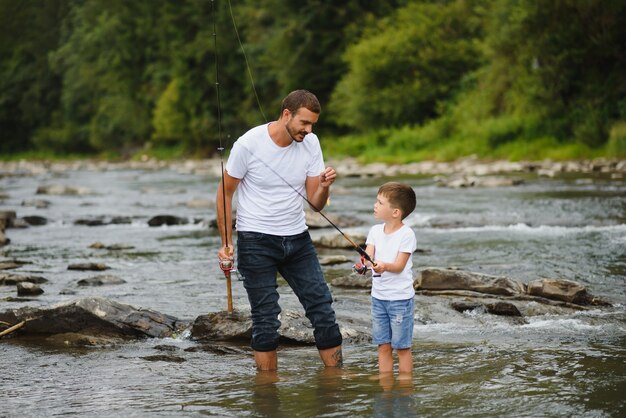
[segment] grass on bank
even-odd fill
[[[407,163],[426,160],[441,161],[451,161],[472,155],[485,160],[508,160],[512,161],[549,159],[557,161],[592,159],[601,157],[621,159],[626,158],[626,122],[619,122],[613,125],[608,141],[605,145],[595,148],[580,142],[564,142],[550,136],[534,135],[520,127],[518,123],[500,119],[464,127],[463,132],[456,132],[447,125],[445,119],[440,119],[423,126],[381,130],[335,138],[322,138],[322,147],[326,156],[334,158],[355,157],[362,163],[378,162],[395,163]]]

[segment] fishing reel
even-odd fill
[[[219,263],[221,269],[225,274],[231,272],[234,268],[234,263],[232,259],[223,259],[225,260],[220,260]]]
[[[360,275],[365,275],[369,269],[368,268],[365,264],[365,260],[363,256],[361,256],[360,261],[360,263],[357,263],[352,266],[352,270],[356,273]]]

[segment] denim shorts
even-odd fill
[[[371,311],[372,315],[372,325],[373,343],[377,345],[391,343],[392,349],[402,349],[411,348],[414,322],[414,299],[398,300],[390,301],[386,300],[382,300],[372,297]]]
[[[272,351],[278,347],[279,339],[278,330],[281,324],[278,318],[281,309],[278,303],[279,295],[277,288],[277,273],[280,273],[290,286],[304,308],[307,317],[313,326],[315,342],[318,349],[326,349],[341,345],[342,338],[332,305],[332,298],[329,288],[325,281],[317,255],[308,231],[292,236],[278,236],[255,232],[237,231],[238,271],[242,274],[244,287],[247,293],[251,309],[252,325],[251,347],[257,351]]]

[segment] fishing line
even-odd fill
[[[233,25],[234,30],[243,55],[253,91],[256,99],[259,110],[265,122],[268,122],[267,118],[264,112],[256,89],[248,59],[247,55],[243,46],[239,33],[235,19],[232,7],[230,0],[228,0],[229,9],[231,18]]]
[[[309,199],[300,192],[285,179],[268,164],[257,156],[252,153],[249,149],[242,145],[242,148],[246,150],[251,156],[259,161],[302,198],[333,227],[349,242],[362,257],[373,264],[375,263],[363,248],[359,246],[351,239],[317,207],[311,203]],[[257,92],[248,58],[244,47],[240,37],[233,11],[231,1],[228,1],[229,10],[233,26],[245,63],[246,67],[259,110],[266,123],[268,122],[264,112]],[[217,50],[215,22],[214,16],[214,33],[216,60],[216,79],[218,102],[218,118],[220,149],[222,185],[222,190],[224,211],[226,211],[226,204],[223,159],[223,153],[224,149],[221,140],[221,132],[219,92],[219,84],[217,80],[217,73],[218,69],[217,60]],[[224,217],[224,232],[227,240],[227,221],[225,212]],[[225,241],[227,247],[229,241]]]

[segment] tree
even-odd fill
[[[488,22],[487,41],[490,65],[486,69],[481,83],[489,91],[492,114],[513,113],[540,113],[542,118],[535,130],[554,135],[564,141],[575,140],[593,147],[605,143],[612,123],[626,118],[626,52],[624,41],[626,37],[626,3],[618,0],[528,0],[520,1],[500,0],[494,4]]]
[[[64,0],[37,1],[31,0],[16,1],[10,0],[0,0],[0,152],[13,152],[27,150],[31,145],[31,137],[37,129],[49,124],[60,99],[61,91],[60,79],[50,71],[47,57],[49,52],[57,47],[60,34],[60,23],[68,12],[68,1]]]
[[[458,89],[464,75],[476,69],[481,62],[478,44],[481,34],[481,23],[474,2],[460,1],[448,2],[411,2],[366,31],[358,42],[347,49],[345,57],[349,69],[334,91],[331,104],[337,123],[363,131],[372,128],[395,127],[407,124],[417,124],[438,116],[441,111],[440,103],[451,99]]]

